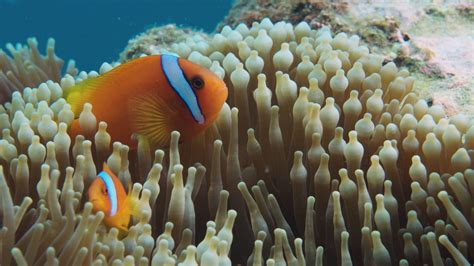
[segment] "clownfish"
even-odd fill
[[[170,138],[170,133],[175,130],[181,133],[180,141],[189,140],[200,133],[215,121],[228,95],[228,90],[224,82],[210,70],[174,55],[164,54],[138,58],[123,64],[100,76],[82,81],[65,92],[65,99],[69,103],[74,114],[79,115],[85,103],[90,103],[93,107],[92,111],[98,121],[105,121],[108,125],[107,130],[114,141],[119,141],[132,147],[137,145],[130,140],[133,133],[145,136],[153,147],[163,147],[168,145]],[[71,125],[70,134],[73,136],[81,133],[78,118]]]
[[[104,224],[109,227],[115,227],[122,232],[127,232],[132,212],[130,188],[128,194],[126,193],[122,184],[118,178],[108,167],[105,162],[103,165],[103,171],[99,173],[95,180],[91,184],[88,189],[88,199],[92,204],[94,213],[101,211],[105,214],[104,219]]]

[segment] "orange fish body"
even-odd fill
[[[123,232],[127,232],[132,212],[132,207],[130,203],[130,194],[126,193],[124,188],[119,179],[113,174],[104,162],[103,170],[91,184],[88,190],[88,199],[93,205],[93,212],[95,213],[101,211],[105,214],[103,223],[109,227],[115,227]]]
[[[131,139],[132,132],[146,136],[151,144],[156,147],[166,146],[169,142],[170,132],[176,130],[180,132],[182,141],[186,141],[197,135],[209,126],[217,117],[227,97],[228,92],[224,82],[208,69],[181,58],[168,55],[155,55],[143,57],[127,62],[104,74],[95,78],[88,79],[69,89],[65,92],[67,102],[71,104],[73,111],[77,116],[81,111],[85,102],[91,103],[93,107],[92,111],[98,121],[105,121],[108,125],[108,131],[114,141],[119,141],[130,146],[135,146]],[[80,133],[80,128],[76,119],[71,130],[72,135]]]

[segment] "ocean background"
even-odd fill
[[[232,5],[233,0],[206,0],[200,1],[184,0],[73,0],[0,0],[0,49],[5,49],[6,42],[26,44],[27,38],[34,37],[38,38],[40,52],[44,53],[48,37],[53,37],[56,41],[56,53],[67,62],[68,59],[74,59],[79,70],[97,70],[103,62],[115,61],[126,46],[129,39],[151,27],[171,23],[201,29],[207,32],[212,32],[220,21],[225,17]]]

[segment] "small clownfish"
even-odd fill
[[[199,134],[215,121],[228,95],[228,90],[224,82],[210,70],[184,59],[168,54],[142,57],[125,63],[100,76],[86,80],[65,91],[65,99],[71,106],[72,111],[78,116],[82,110],[84,103],[90,103],[93,107],[92,111],[98,121],[105,121],[108,125],[108,131],[114,141],[119,141],[133,148],[137,145],[131,141],[131,134],[136,133],[145,136],[153,147],[163,147],[169,145],[170,133],[175,130],[181,133],[180,141],[186,141]],[[82,133],[77,118],[71,126],[70,133],[73,136]]]
[[[112,172],[104,162],[103,167],[103,171],[99,173],[96,179],[90,184],[88,191],[88,199],[93,205],[93,212],[95,213],[101,210],[105,215],[104,220],[104,224],[109,227],[116,227],[122,232],[127,232],[132,212],[130,196],[130,188],[128,195],[126,192],[121,182]]]

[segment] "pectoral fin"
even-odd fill
[[[146,94],[142,95],[138,95],[129,100],[130,120],[132,131],[146,137],[149,141],[151,145],[160,147],[168,144],[169,142],[171,129],[170,126],[170,122],[175,116],[175,111],[171,108],[156,94]]]

